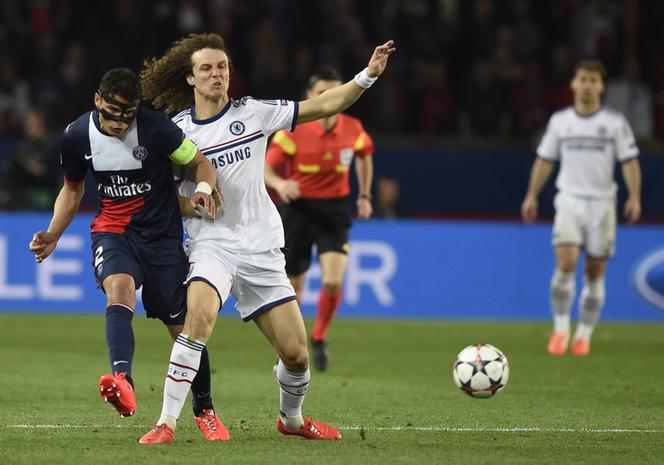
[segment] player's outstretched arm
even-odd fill
[[[57,242],[73,219],[80,205],[84,192],[84,182],[83,181],[73,184],[65,183],[62,188],[55,202],[53,216],[47,231],[39,231],[34,234],[29,246],[30,251],[34,253],[36,261],[40,263],[51,254],[57,245]]]
[[[628,197],[624,206],[624,215],[629,223],[635,223],[640,219],[641,213],[641,170],[638,158],[633,158],[622,163],[622,173],[628,192]]]
[[[367,68],[361,72],[352,80],[342,85],[329,90],[314,98],[305,100],[299,103],[298,123],[306,122],[337,114],[343,111],[355,102],[365,90],[370,87],[386,68],[389,56],[395,51],[393,40],[389,40],[383,44],[376,47],[369,61]]]
[[[537,157],[532,168],[527,192],[521,207],[521,212],[523,220],[527,222],[534,222],[537,218],[538,203],[537,198],[541,190],[551,175],[554,164],[540,157]]]

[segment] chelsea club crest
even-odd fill
[[[237,136],[242,134],[245,130],[245,124],[240,121],[237,121],[237,120],[230,123],[229,129],[232,134]]]
[[[132,153],[133,157],[138,161],[142,161],[147,157],[148,153],[147,149],[145,147],[138,145],[133,148]]]

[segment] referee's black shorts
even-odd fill
[[[346,254],[348,250],[348,232],[352,222],[352,207],[348,196],[329,199],[299,199],[288,204],[281,205],[279,209],[281,214],[285,232],[285,245],[284,252],[286,260],[286,271],[289,276],[299,275],[305,272],[311,264],[312,252],[312,247],[315,243],[319,254],[332,251]]]

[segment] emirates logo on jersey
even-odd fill
[[[109,175],[110,184],[98,183],[97,187],[101,195],[110,198],[118,198],[133,197],[145,194],[150,191],[152,187],[150,182],[140,183],[130,183],[128,177],[119,175]]]

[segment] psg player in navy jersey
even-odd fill
[[[135,73],[126,67],[108,71],[103,77],[94,99],[96,109],[81,116],[65,129],[61,143],[61,162],[65,182],[55,202],[53,216],[47,231],[36,232],[29,246],[39,264],[50,255],[78,210],[84,191],[84,180],[87,172],[91,171],[97,185],[99,200],[99,210],[91,225],[94,275],[106,294],[106,334],[112,373],[102,376],[99,383],[102,398],[112,404],[122,417],[134,415],[136,407],[131,371],[134,352],[134,338],[131,322],[135,310],[136,290],[143,285],[142,299],[148,317],[161,319],[174,340],[182,330],[186,312],[186,291],[182,284],[186,278],[188,262],[182,247],[183,232],[171,162],[185,165],[194,172],[198,185],[191,202],[197,209],[201,204],[213,218],[216,210],[211,186],[216,186],[216,172],[210,163],[174,123],[163,114],[139,107],[140,83]],[[218,420],[213,410],[210,394],[210,368],[206,352],[206,363],[199,371],[191,386],[196,419],[208,439],[220,439],[210,436],[210,428],[214,429]]]

